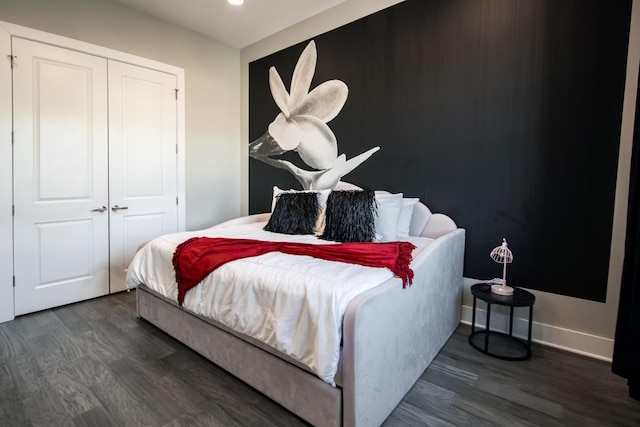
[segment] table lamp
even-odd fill
[[[503,264],[503,276],[501,284],[493,284],[491,287],[491,292],[501,295],[508,296],[513,295],[514,289],[506,285],[506,268],[507,264],[513,262],[513,254],[508,248],[507,242],[505,238],[504,238],[501,246],[495,248],[491,251],[490,256],[495,262]]]

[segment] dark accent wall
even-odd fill
[[[631,0],[409,0],[314,38],[319,58],[312,88],[329,79],[340,79],[349,86],[349,97],[342,111],[329,125],[338,138],[339,152],[351,157],[379,144],[381,150],[343,179],[365,188],[381,189],[421,198],[433,211],[446,213],[467,231],[464,276],[487,279],[501,276],[501,266],[489,259],[489,252],[506,237],[515,256],[506,278],[515,285],[602,302],[606,294],[631,5]],[[251,141],[262,135],[279,111],[269,92],[268,68],[275,65],[287,87],[298,57],[306,45],[306,41],[249,64],[249,132]],[[250,213],[269,211],[272,186],[300,188],[289,173],[249,159]]]

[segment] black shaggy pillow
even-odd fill
[[[277,196],[276,204],[274,209],[268,222],[264,228],[267,231],[286,234],[313,234],[319,210],[318,196],[316,192],[283,192]]]
[[[330,240],[340,242],[370,242],[374,240],[375,236],[375,223],[374,221],[376,210],[375,192],[371,190],[348,190],[344,191],[332,191],[328,197],[325,215],[325,224],[324,231],[320,238],[326,240]]]

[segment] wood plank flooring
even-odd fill
[[[302,420],[142,320],[135,318],[135,292],[118,294],[24,316],[0,325],[0,426],[305,426]],[[520,362],[506,362],[483,355],[468,344],[469,327],[461,325],[421,378],[385,422],[385,426],[640,426],[640,402],[629,399],[625,380],[612,374],[609,364],[540,346],[534,346],[532,360]]]

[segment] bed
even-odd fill
[[[336,339],[334,331],[318,335],[314,344],[297,344],[298,352],[281,345],[282,339],[267,328],[256,328],[240,316],[244,309],[230,310],[223,304],[216,318],[212,318],[202,310],[204,296],[214,292],[204,282],[189,291],[182,306],[178,302],[175,279],[166,261],[159,261],[158,252],[167,251],[194,236],[259,238],[271,214],[250,215],[225,222],[205,230],[175,234],[155,239],[138,251],[128,270],[127,281],[128,288],[136,288],[137,316],[149,322],[312,424],[320,426],[377,426],[384,421],[418,379],[459,324],[462,293],[462,271],[465,234],[447,215],[434,214],[421,202],[413,202],[407,234],[404,240],[416,243],[411,266],[413,273],[412,285],[403,289],[402,280],[381,268],[347,265],[360,281],[375,280],[372,285],[342,297],[343,311],[333,316],[339,320],[337,350],[329,350]],[[270,262],[296,267],[296,255],[270,254],[229,262],[206,278],[221,283],[235,265],[245,262],[258,269]],[[345,277],[329,269],[333,267],[316,267],[335,277]],[[329,356],[316,357],[314,351],[326,347]],[[324,369],[322,359],[332,359],[330,369]],[[275,238],[290,241],[290,236],[276,236]],[[173,286],[157,284],[162,281],[173,282]],[[316,236],[306,236],[303,240],[312,241]],[[320,325],[330,324],[331,320],[321,320]],[[347,264],[316,260],[320,263]],[[269,277],[269,270],[259,277]],[[283,261],[282,256],[294,257]]]

